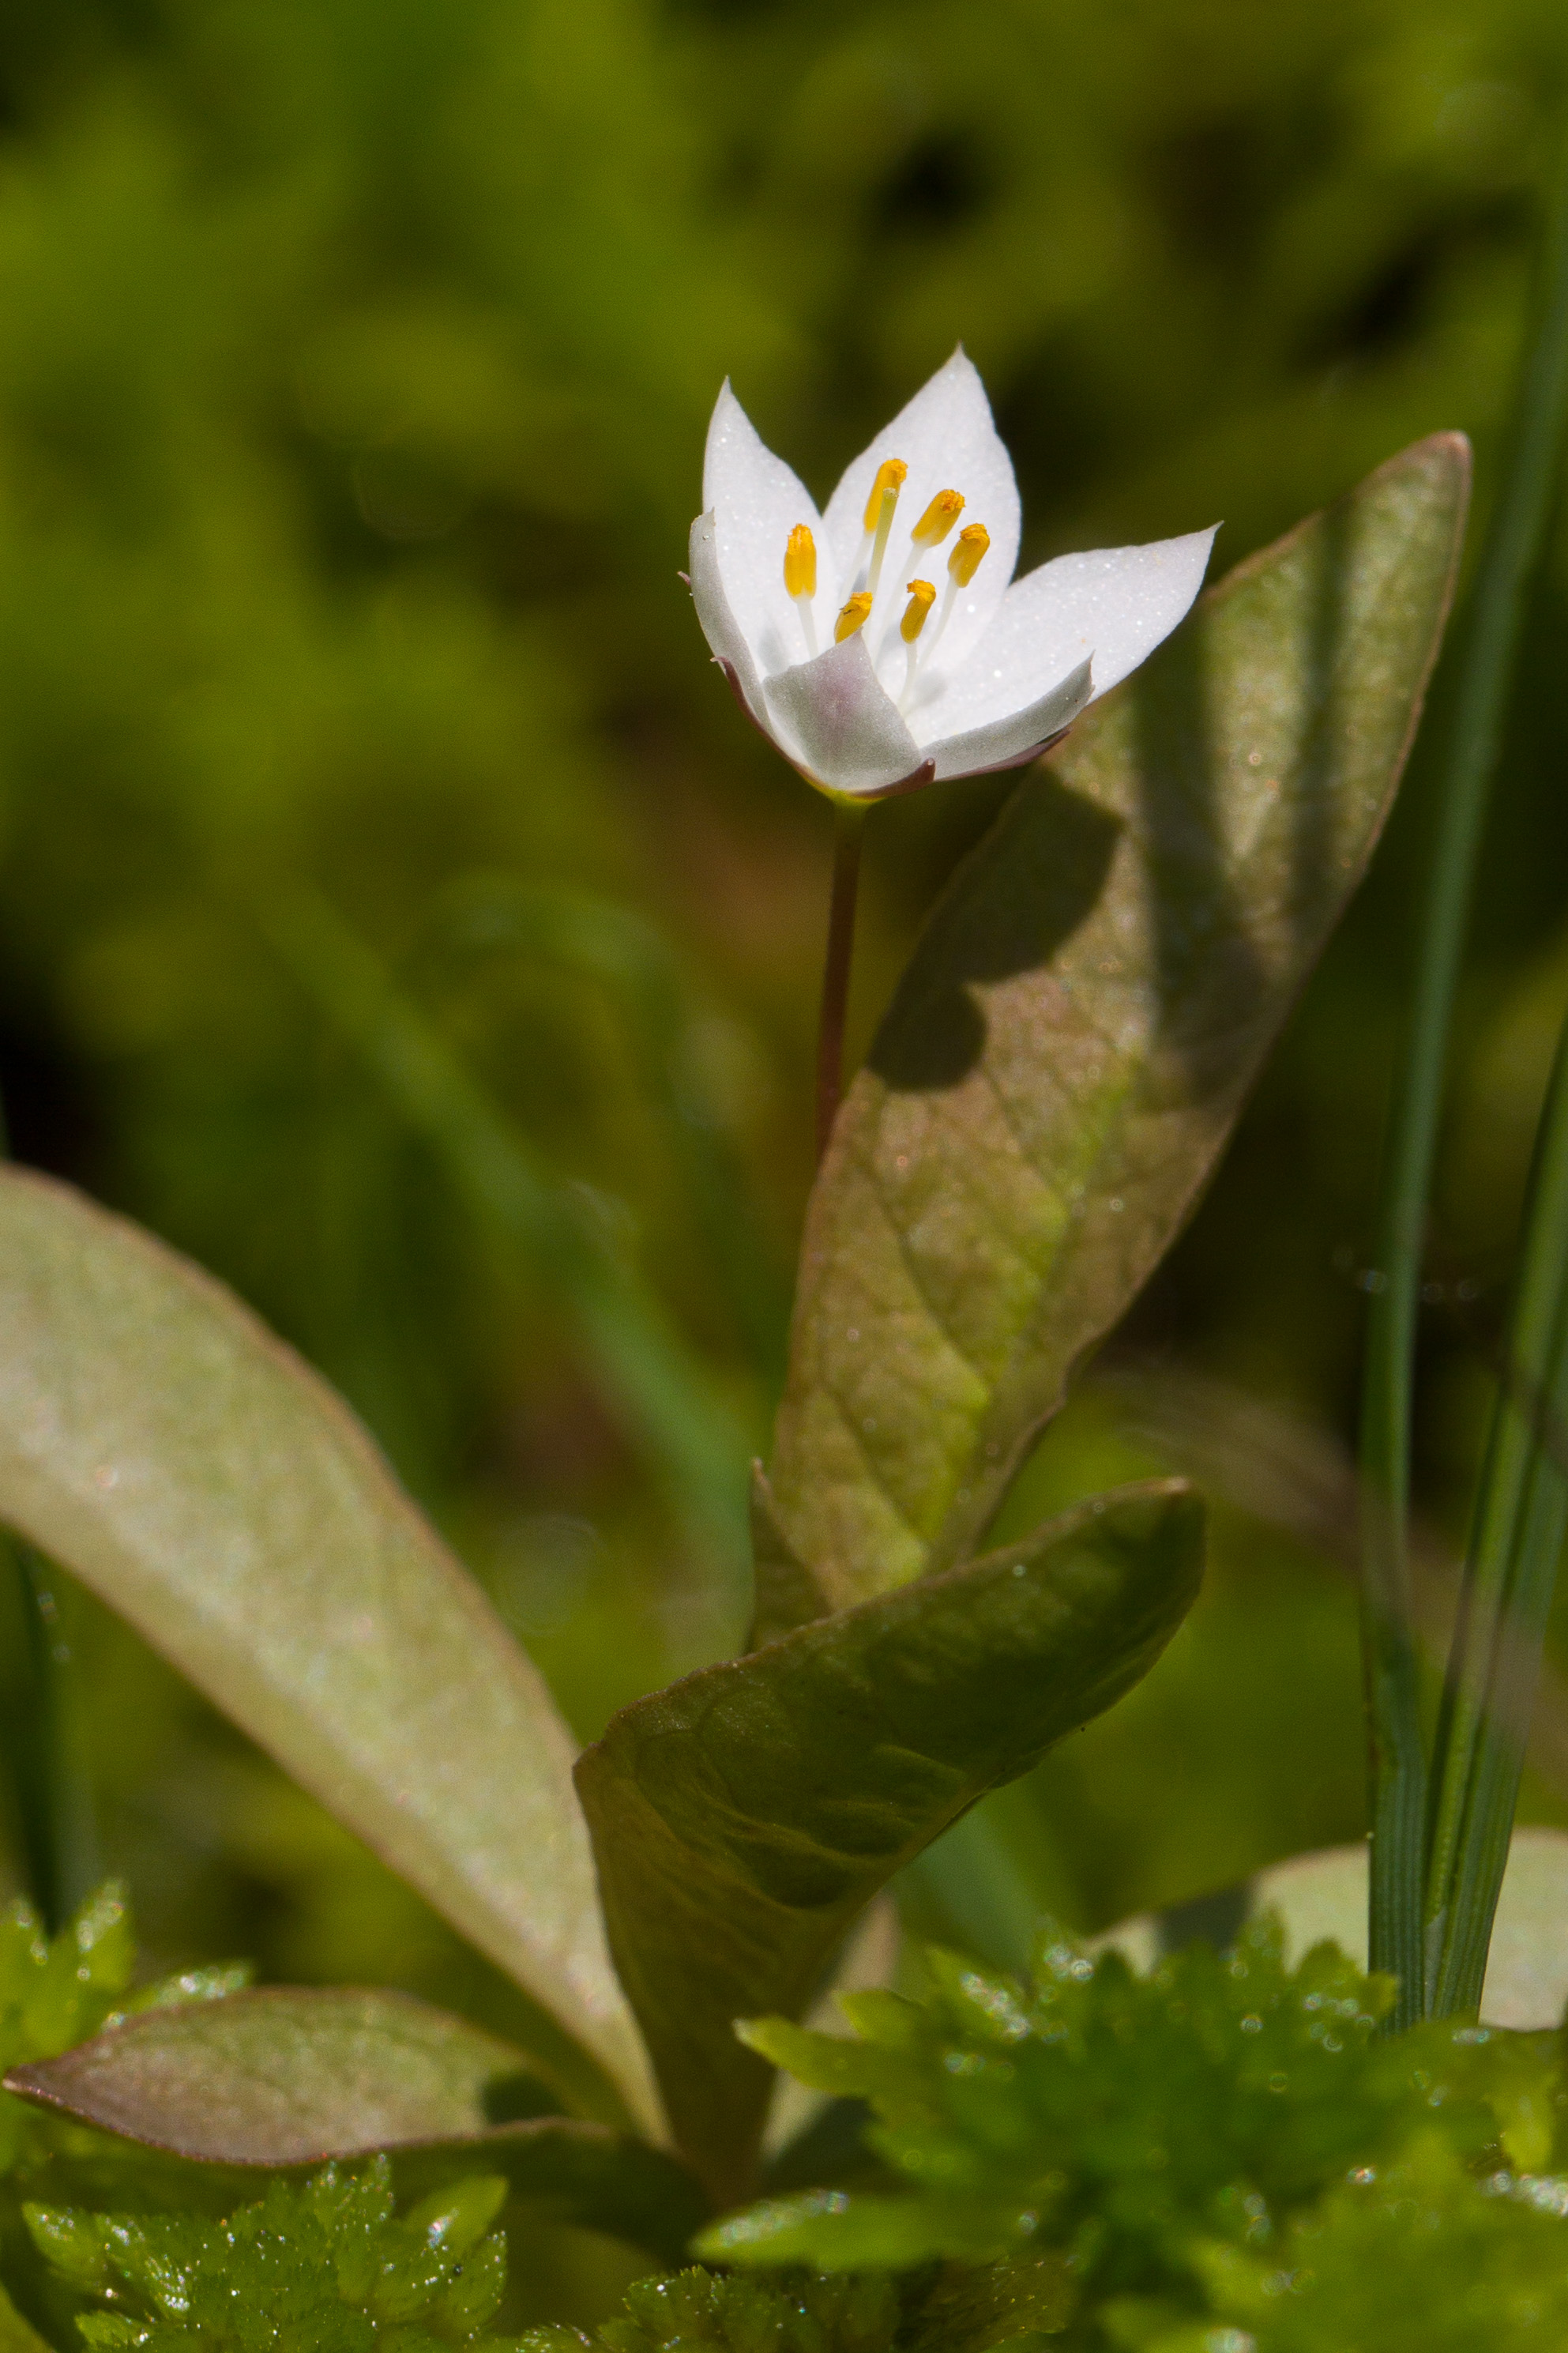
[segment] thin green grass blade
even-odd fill
[[[11,1768],[23,1863],[28,1886],[48,1933],[57,1933],[106,1875],[99,1835],[89,1736],[89,1702],[77,1653],[75,1625],[79,1600],[67,1578],[31,1546],[0,1533],[0,1556],[9,1562],[15,1583],[14,1620],[20,1634],[17,1678],[0,1733]]]
[[[543,1169],[418,1007],[405,997],[366,944],[324,901],[300,890],[273,909],[267,933],[294,975],[374,1075],[404,1121],[429,1144],[476,1214],[524,1256],[531,1271],[553,1286],[570,1314],[583,1356],[631,1439],[666,1482],[689,1528],[715,1569],[733,1581],[715,1604],[726,1624],[709,1630],[719,1647],[734,1646],[745,1611],[747,1440],[654,1298],[584,1206]]]
[[[1509,470],[1483,552],[1447,764],[1439,783],[1436,836],[1423,912],[1408,1036],[1397,1067],[1373,1261],[1381,1278],[1368,1314],[1361,1445],[1363,1488],[1363,1658],[1370,1756],[1371,1871],[1369,1927],[1371,1968],[1396,1975],[1402,1988],[1393,2025],[1410,2024],[1423,2010],[1423,1895],[1427,1796],[1407,1556],[1412,1386],[1424,1233],[1432,1179],[1454,1001],[1468,923],[1474,870],[1515,661],[1524,596],[1550,513],[1568,404],[1568,170],[1556,193],[1544,258],[1539,312],[1522,382]]]
[[[1426,1898],[1427,2006],[1438,2017],[1479,2007],[1493,1916],[1507,1856],[1544,1638],[1568,1517],[1568,1476],[1559,1436],[1568,1411],[1568,1029],[1565,1025],[1543,1111],[1528,1201],[1521,1267],[1506,1343],[1505,1371],[1486,1458],[1440,1731],[1436,1805]]]
[[[31,1547],[0,1529],[0,1574],[12,1587],[7,1616],[16,1663],[0,1715],[0,1748],[10,1771],[22,1867],[29,1891],[49,1934],[58,1932],[80,1903],[105,1878],[92,1786],[85,1699],[69,1626],[61,1620],[61,1577]],[[9,1158],[9,1131],[0,1102],[0,1160]]]

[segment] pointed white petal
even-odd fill
[[[910,533],[939,490],[956,489],[967,501],[960,523],[984,523],[992,543],[971,585],[960,595],[942,642],[944,663],[958,661],[981,636],[998,609],[1016,563],[1021,515],[1012,460],[995,430],[980,375],[961,347],[845,472],[825,512],[825,556],[841,596],[862,544],[865,508],[879,466],[888,458],[900,459],[910,467],[889,545],[877,607],[865,628],[875,653],[906,600],[906,582],[912,576],[928,578],[942,594],[952,538],[916,556],[910,552]],[[880,665],[896,685],[902,674],[902,651],[895,635]]]
[[[1100,696],[1137,667],[1184,617],[1201,585],[1216,526],[1182,537],[1137,547],[1069,554],[1055,559],[1013,584],[992,627],[960,670],[942,665],[948,675],[941,691],[919,702],[910,717],[917,740],[925,744],[999,719],[1037,699],[1092,652],[1094,697]]]
[[[715,516],[710,512],[700,516],[692,524],[689,538],[690,588],[697,617],[716,659],[723,666],[746,712],[763,733],[777,740],[751,649],[736,619],[726,592],[717,556],[717,528]],[[796,757],[794,744],[780,744],[787,758]]]
[[[763,677],[801,660],[805,649],[800,617],[784,587],[783,563],[788,534],[797,523],[811,527],[819,547],[818,631],[828,636],[838,607],[831,562],[823,564],[823,527],[815,502],[792,470],[764,446],[726,382],[721,392],[710,426],[704,462],[703,504],[715,516],[715,555],[730,609],[751,650],[753,665]]]
[[[1086,660],[1046,695],[1018,712],[921,747],[934,762],[936,782],[1025,764],[1072,723],[1094,694],[1090,660]]]
[[[877,680],[862,631],[817,657],[766,680],[763,691],[778,733],[786,732],[799,744],[798,764],[815,781],[835,791],[855,795],[879,792],[904,780],[921,765],[922,757],[898,711]]]

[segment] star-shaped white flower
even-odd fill
[[[1024,765],[1058,737],[1089,703],[1136,668],[1184,617],[1202,583],[1215,527],[1143,546],[1063,555],[1013,581],[1020,532],[1017,484],[978,374],[961,348],[846,471],[822,517],[796,475],[764,446],[725,383],[708,432],[701,513],[690,529],[690,588],[704,634],[747,714],[806,779],[837,798],[872,800],[934,781]]]

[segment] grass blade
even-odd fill
[[[0,1577],[8,1574],[14,1594],[10,1609],[18,1672],[0,1710],[0,1745],[10,1770],[22,1862],[26,1883],[47,1931],[55,1935],[104,1876],[92,1785],[86,1698],[68,1625],[60,1622],[61,1577],[33,1548],[0,1530]],[[9,1131],[0,1102],[0,1161],[9,1157]]]
[[[1517,1291],[1506,1344],[1506,1372],[1494,1413],[1440,1726],[1426,1905],[1427,2008],[1439,2017],[1479,2007],[1492,1921],[1506,1862],[1545,1632],[1568,1516],[1568,1472],[1552,1436],[1568,1410],[1568,1029],[1565,1025],[1543,1110],[1528,1202]]]
[[[21,1689],[13,1689],[0,1729],[15,1789],[18,1833],[27,1885],[48,1933],[57,1933],[105,1875],[92,1786],[87,1697],[72,1633],[78,1599],[66,1579],[30,1546],[0,1533],[0,1554],[9,1560],[15,1583],[14,1620],[22,1637],[16,1647]]]
[[[1402,1988],[1394,2024],[1409,2024],[1423,2009],[1422,1910],[1427,1796],[1411,1607],[1407,1539],[1414,1356],[1423,1249],[1455,996],[1468,929],[1475,864],[1518,646],[1524,595],[1549,517],[1568,401],[1568,172],[1556,193],[1544,261],[1539,312],[1521,388],[1509,469],[1483,554],[1447,764],[1439,783],[1436,836],[1422,917],[1409,1031],[1398,1067],[1373,1261],[1382,1279],[1368,1316],[1361,1447],[1363,1484],[1363,1655],[1370,1753],[1372,1855],[1369,1924],[1371,1967],[1397,1975]]]

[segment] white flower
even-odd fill
[[[690,588],[704,634],[747,714],[806,779],[837,798],[875,799],[931,782],[1024,765],[1063,733],[1085,706],[1136,668],[1185,616],[1204,576],[1215,529],[1139,547],[1063,555],[1013,582],[1020,531],[1016,480],[977,372],[961,348],[845,472],[823,517],[793,471],[763,445],[725,383],[708,433],[701,513],[690,530]]]

